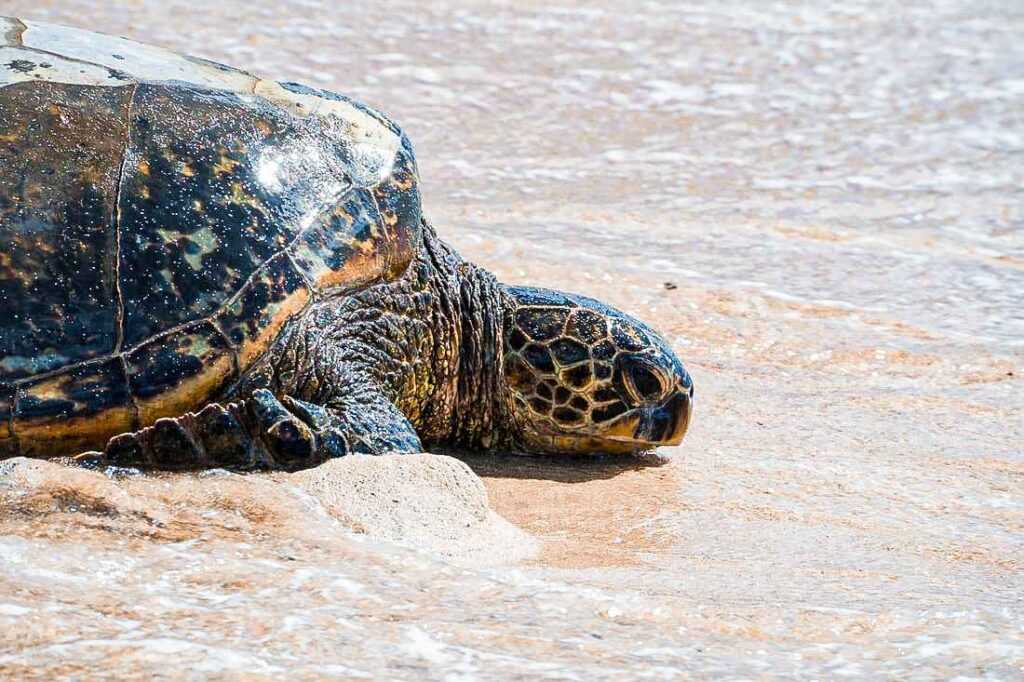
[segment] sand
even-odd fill
[[[246,476],[218,473],[114,479],[22,460],[0,469],[0,676],[45,679],[66,675],[119,678],[658,679],[1016,679],[1024,676],[1024,339],[1023,89],[1020,78],[1024,17],[1015,3],[943,0],[912,7],[873,3],[648,2],[626,13],[615,3],[397,3],[346,8],[310,3],[44,2],[11,1],[3,11],[133,36],[274,76],[341,90],[394,114],[416,143],[426,212],[446,240],[505,281],[582,291],[647,320],[668,338],[696,380],[696,416],[685,443],[654,458],[578,460],[460,453],[332,462],[307,473]]]

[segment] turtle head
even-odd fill
[[[667,445],[678,445],[684,437],[692,413],[693,385],[689,374],[665,341],[646,325],[615,309],[585,297],[535,288],[507,287],[513,301],[504,321],[504,370],[514,439],[528,450],[552,453],[633,453]]]

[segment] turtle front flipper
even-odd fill
[[[285,399],[293,411],[304,416],[307,422],[318,425],[314,428],[321,433],[333,432],[343,434],[353,453],[374,455],[419,453],[425,450],[415,429],[405,415],[386,397],[371,387],[366,387],[361,391],[354,391],[341,400],[333,401],[325,408],[289,398]]]
[[[269,469],[298,469],[313,466],[327,459],[345,455],[350,451],[346,435],[332,422],[316,417],[313,406],[286,398],[294,409],[290,410],[269,391],[259,388],[245,401],[224,404],[211,403],[197,413],[187,413],[181,417],[159,419],[152,426],[111,438],[103,452],[84,453],[75,458],[78,463],[87,466],[137,467],[164,470],[189,470],[218,467],[240,470]]]
[[[162,470],[188,470],[222,467],[238,470],[274,469],[295,470],[314,466],[326,460],[354,453],[366,454],[407,453],[422,452],[423,446],[413,427],[402,413],[382,395],[371,394],[335,402],[325,407],[286,396],[280,401],[267,389],[256,389],[245,401],[223,404],[211,403],[197,413],[187,413],[181,417],[159,419],[152,426],[116,436],[109,441],[104,451],[83,453],[74,460],[84,466],[135,467]]]

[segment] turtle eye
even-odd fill
[[[659,369],[645,362],[632,358],[625,361],[622,368],[623,382],[631,396],[639,403],[646,403],[660,401],[666,394],[669,383]]]

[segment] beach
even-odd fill
[[[1024,676],[1024,51],[1024,11],[1016,3],[939,0],[907,7],[884,3],[643,2],[630,11],[613,2],[400,2],[344,8],[320,2],[58,2],[10,0],[3,14],[88,28],[195,54],[270,77],[339,91],[389,113],[414,141],[426,214],[443,239],[504,282],[569,290],[604,300],[662,332],[691,373],[696,391],[693,422],[682,445],[642,457],[559,458],[471,452],[337,460],[307,472],[242,475],[221,471],[117,477],[27,459],[0,463],[0,676],[16,679],[92,678],[681,679],[1015,679]]]

